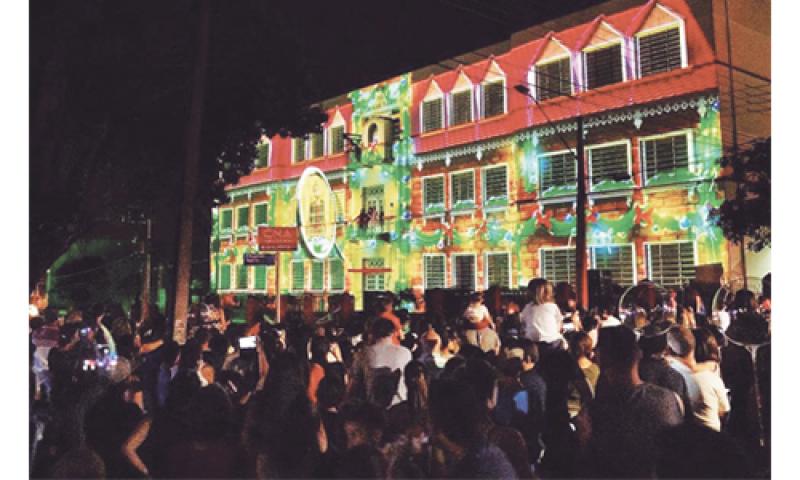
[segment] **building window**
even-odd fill
[[[302,291],[305,289],[304,266],[304,261],[300,260],[292,261],[292,282],[291,286],[293,291]]]
[[[324,288],[324,261],[315,260],[311,262],[311,291],[322,291]]]
[[[267,269],[266,265],[257,265],[252,267],[254,271],[254,289],[261,291],[266,290],[267,284]]]
[[[499,253],[486,253],[486,268],[487,288],[494,286],[498,286],[504,288],[510,288],[511,279],[510,278],[510,254],[506,252]]]
[[[472,121],[472,90],[465,90],[451,94],[451,125],[454,126],[464,124]]]
[[[622,53],[621,55],[622,44],[618,44],[591,51],[585,53],[586,79],[586,89],[594,89],[606,85],[617,83],[623,81]]]
[[[254,219],[253,217],[254,226],[256,227],[260,225],[267,225],[267,212],[268,204],[264,203],[254,205]]]
[[[475,277],[476,267],[475,269],[476,257],[474,254],[453,254],[453,269],[454,287],[461,290],[474,291],[476,286]]]
[[[609,245],[607,246],[595,246],[589,247],[590,251],[592,268],[599,270],[610,272],[614,283],[624,286],[630,286],[636,283],[636,278],[634,262],[635,257],[632,245]]]
[[[505,113],[505,87],[503,79],[483,84],[482,93],[483,118],[490,118]]]
[[[220,267],[220,283],[219,290],[231,290],[231,264],[221,264]]]
[[[604,187],[609,187],[632,186],[631,168],[629,158],[629,144],[626,142],[611,145],[591,147],[586,150],[588,150],[590,177],[592,189],[595,190]],[[630,185],[620,185],[614,182],[626,182]]]
[[[271,144],[269,140],[265,140],[257,145],[256,150],[256,157],[255,168],[261,168],[269,166],[269,160],[270,156]]]
[[[648,34],[637,37],[639,58],[639,69],[640,77],[644,77],[655,74],[668,71],[682,67],[682,53],[680,28],[677,26],[656,33]]]
[[[371,208],[378,212],[382,212],[384,209],[384,185],[377,185],[379,186],[365,187],[362,189],[363,207],[368,213]]]
[[[427,255],[427,254],[423,256],[423,275],[424,289],[446,288],[446,255],[438,254]]]
[[[247,265],[241,264],[243,265],[237,265],[236,278],[236,290],[248,290],[248,276],[249,270]]]
[[[220,228],[223,232],[228,231],[228,232],[232,229],[233,219],[233,212],[230,208],[225,210],[221,210],[220,215]]]
[[[364,273],[364,291],[385,291],[385,283],[384,272],[378,273]],[[384,268],[384,258],[367,258],[363,260],[363,267],[366,269],[379,269]]]
[[[330,290],[335,291],[343,291],[345,287],[345,279],[344,264],[342,259],[332,258],[329,262]]]
[[[459,173],[451,174],[451,193],[452,209],[457,210],[463,208],[474,208],[474,172],[471,170]]]
[[[695,248],[693,242],[673,242],[669,243],[646,243],[648,274],[648,278],[652,281],[665,287],[682,287],[695,278]]]
[[[249,223],[249,210],[250,212],[249,206],[245,206],[237,208],[237,230],[247,230]]]
[[[302,138],[293,138],[293,162],[297,163],[306,160],[305,153],[305,140]]]
[[[318,158],[323,156],[324,152],[324,138],[322,133],[315,133],[310,133],[311,153],[311,158]]]
[[[540,251],[540,256],[541,276],[554,284],[565,282],[575,285],[575,272],[576,252],[575,248],[542,248]]]
[[[483,179],[484,185],[483,187],[484,205],[488,207],[505,207],[508,203],[508,193],[507,168],[505,165],[485,168],[483,172]]]
[[[535,66],[535,74],[536,96],[538,100],[543,100],[572,94],[571,79],[570,58],[568,57],[562,59],[540,64]]]
[[[338,126],[331,128],[329,132],[331,153],[332,154],[340,153],[344,151],[344,126]]]
[[[422,106],[423,128],[423,132],[429,132],[443,128],[443,117],[442,113],[443,109],[443,101],[441,97],[436,99],[424,101]]]
[[[423,202],[424,214],[428,215],[443,214],[445,209],[444,182],[444,177],[440,175],[440,176],[429,177],[423,178]]]
[[[539,156],[539,166],[540,188],[543,193],[559,187],[570,186],[574,187],[577,183],[576,179],[577,173],[576,160],[571,152],[564,152]]]
[[[681,170],[688,170],[690,160],[689,144],[690,146],[689,134],[684,131],[678,134],[654,138],[644,139],[640,142],[641,148],[641,155],[643,160],[645,180],[646,184],[655,177],[661,174],[673,174]]]

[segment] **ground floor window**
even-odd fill
[[[254,270],[254,290],[266,290],[267,284],[267,269],[266,265],[256,265],[252,267]]]
[[[324,262],[315,260],[311,264],[311,291],[322,291],[324,288]]]
[[[663,243],[646,243],[648,278],[653,281],[663,286],[681,287],[695,278],[695,247],[694,242],[686,241]]]
[[[442,288],[446,288],[446,260],[445,255],[439,254],[423,255],[424,277],[424,289]]]
[[[231,289],[231,265],[227,264],[220,264],[219,281],[219,290],[227,290]]]
[[[294,291],[303,291],[305,287],[304,268],[304,262],[301,260],[297,260],[292,262],[292,266],[291,270],[292,276],[292,280],[291,289]]]
[[[618,245],[596,246],[589,247],[591,258],[591,262],[592,268],[610,272],[614,283],[625,286],[630,286],[636,283],[635,262],[635,257],[633,245]]]
[[[334,258],[329,260],[328,264],[330,280],[330,290],[335,291],[343,291],[345,287],[345,280],[343,260]]]
[[[541,276],[554,284],[565,282],[575,285],[575,255],[576,249],[573,247],[565,247],[563,248],[544,248],[540,249],[540,256]]]
[[[475,278],[476,267],[475,269],[476,258],[474,254],[455,254],[453,257],[453,268],[454,288],[473,291],[476,285]]]
[[[364,291],[385,291],[385,273],[364,273]],[[384,268],[384,258],[367,258],[363,260],[363,267],[366,269],[371,269]]]
[[[499,252],[495,253],[486,253],[486,280],[487,287],[497,286],[505,288],[510,288],[510,254],[507,252]]]
[[[236,278],[236,289],[240,290],[244,290],[248,289],[248,265],[237,265]]]

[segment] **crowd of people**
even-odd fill
[[[697,306],[621,313],[610,302],[586,312],[575,307],[574,298],[557,303],[553,285],[545,279],[532,279],[525,300],[472,293],[456,311],[429,299],[424,314],[408,314],[389,292],[362,312],[356,312],[350,294],[336,296],[327,315],[315,315],[312,308],[290,308],[281,322],[274,322],[270,304],[248,303],[247,324],[229,322],[217,298],[193,309],[188,339],[182,346],[174,341],[168,320],[151,305],[143,315],[129,315],[118,304],[75,309],[62,318],[51,308],[30,319],[31,477],[42,478],[741,478],[769,477],[770,425],[769,315],[751,292],[739,290],[723,325]]]

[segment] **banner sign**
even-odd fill
[[[257,242],[259,251],[275,252],[280,251],[294,251],[297,249],[299,237],[297,227],[274,227],[258,226]]]

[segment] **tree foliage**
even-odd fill
[[[29,275],[31,286],[73,242],[111,224],[137,232],[141,227],[122,220],[145,215],[153,219],[156,261],[170,262],[174,257],[181,197],[186,127],[188,120],[197,15],[196,3],[190,0],[121,2],[40,0],[31,4],[30,256]],[[234,183],[253,168],[257,144],[262,134],[300,135],[317,128],[325,116],[307,106],[319,97],[312,78],[305,74],[298,38],[302,31],[284,27],[291,24],[269,9],[270,2],[245,0],[233,2],[213,2],[210,32],[209,65],[202,135],[195,245],[199,256],[206,255],[212,205],[224,198],[224,183]]]
[[[758,251],[771,245],[771,137],[754,141],[748,149],[741,151],[735,156],[731,154],[725,157],[722,162],[724,177],[724,181],[731,181],[735,186],[735,191],[719,208],[712,212],[712,218],[722,229],[726,238],[738,243],[746,240],[749,250]]]

